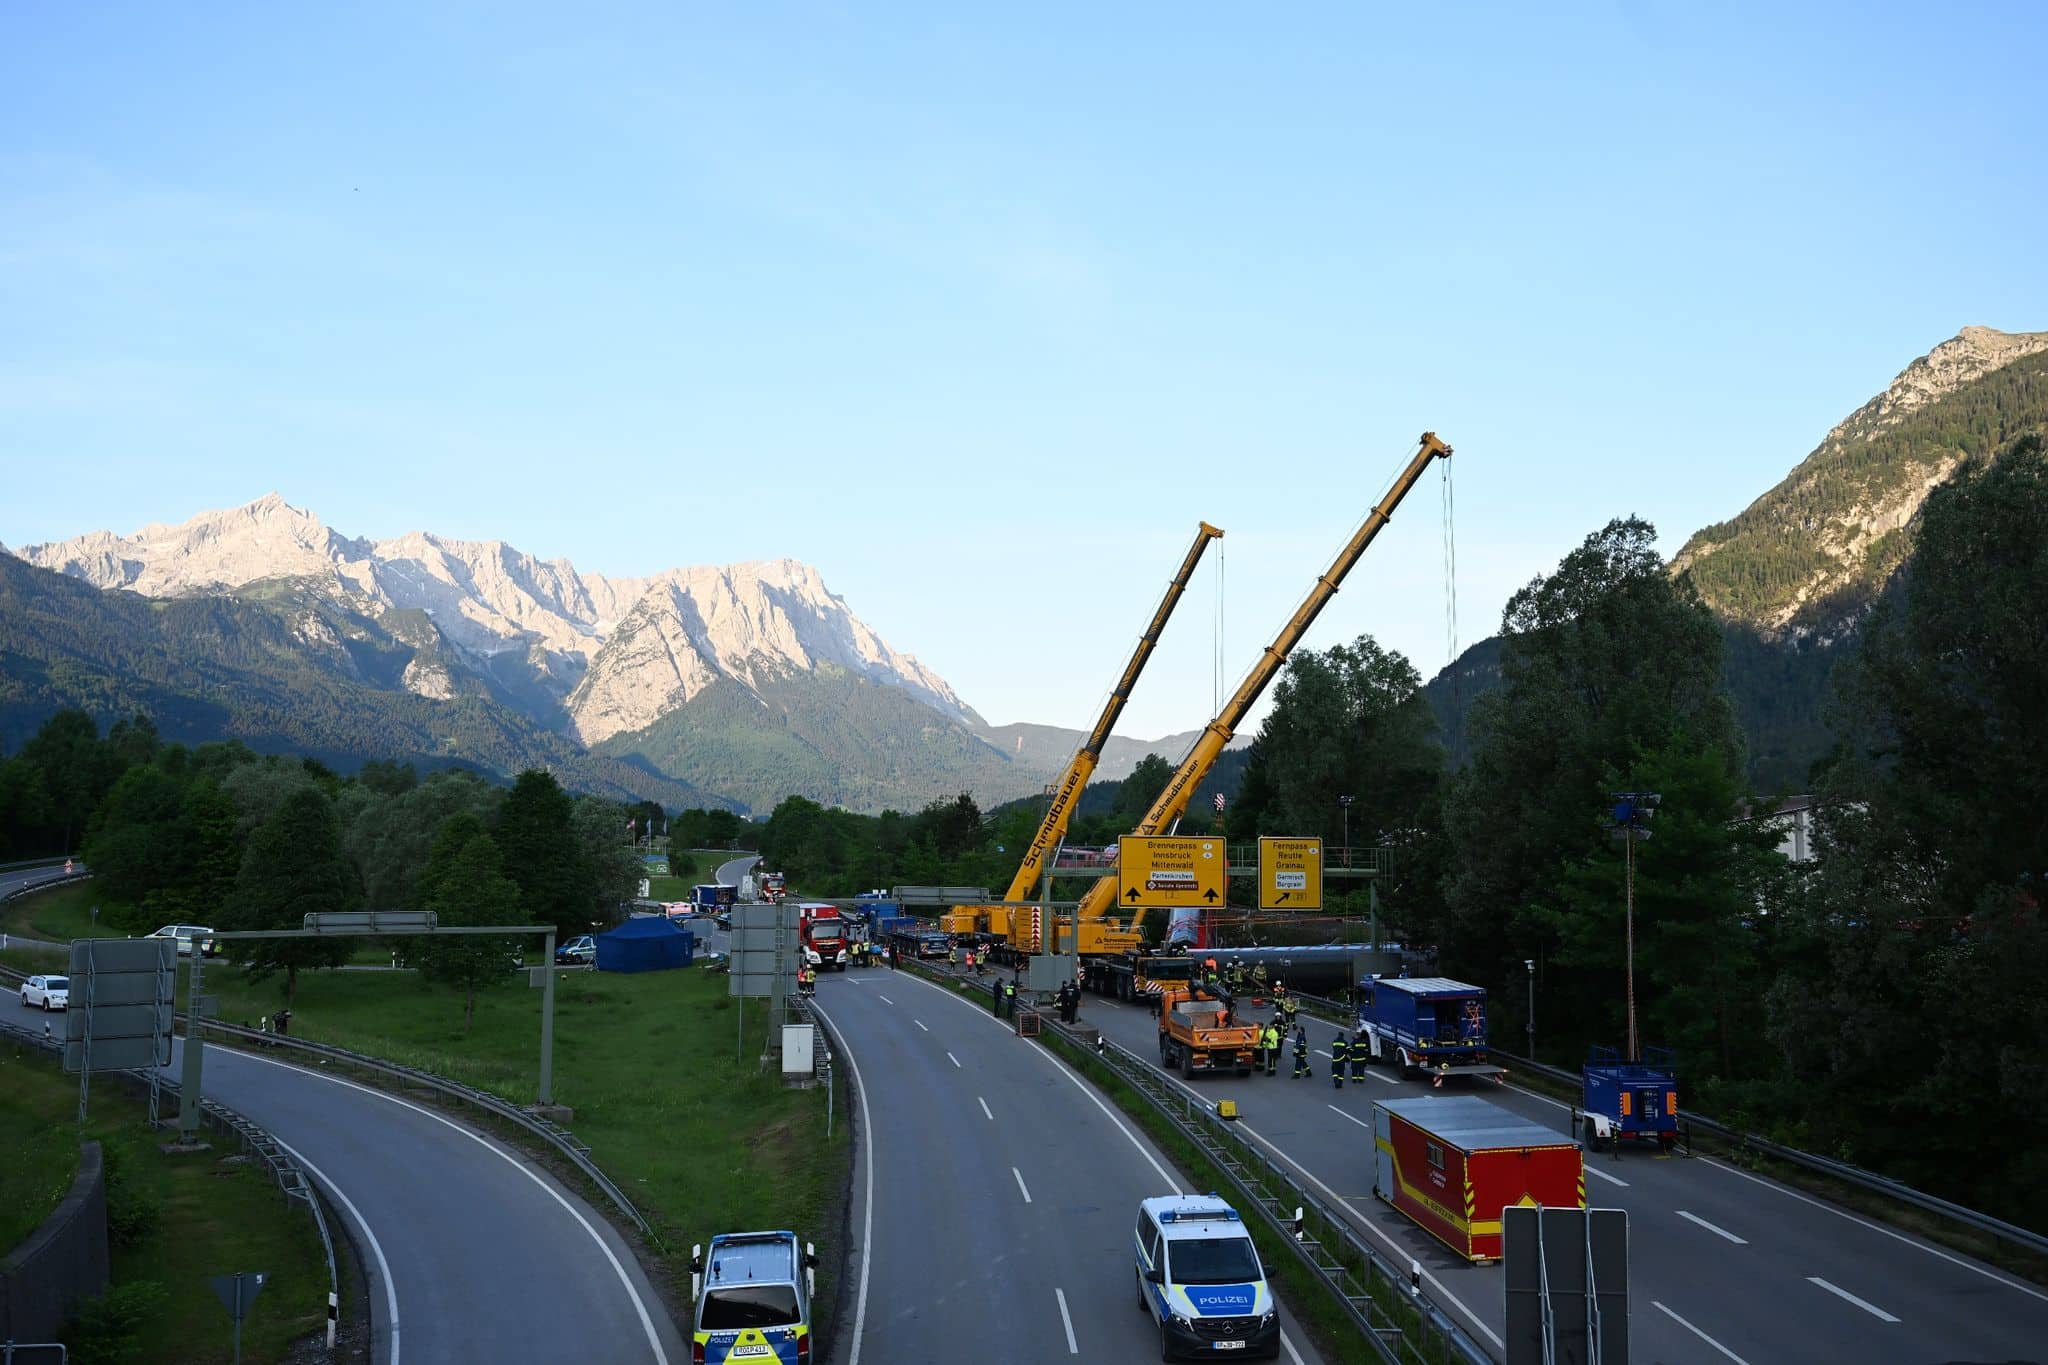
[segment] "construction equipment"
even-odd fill
[[[1103,749],[1163,631],[1211,541],[1221,538],[1225,532],[1203,521],[1196,536],[1096,722],[1053,789],[1048,807],[1002,902],[996,906],[956,906],[945,916],[943,926],[950,933],[993,931],[1016,943],[1028,917],[1013,912],[1028,908],[1042,874],[1054,858],[1066,832],[1075,805],[1098,764]]]
[[[1260,1044],[1261,1026],[1233,1021],[1233,1000],[1228,991],[1193,980],[1184,983],[1164,985],[1159,993],[1159,1043],[1162,1065],[1192,1079],[1196,1074],[1234,1071],[1241,1078],[1252,1074],[1255,1052]]]
[[[1433,458],[1448,458],[1453,451],[1432,432],[1422,434],[1420,448],[1261,657],[1216,717],[1210,722],[1132,833],[1143,837],[1170,831],[1183,815],[1194,791],[1233,737],[1236,728],[1280,670],[1286,660]],[[1077,951],[1122,951],[1136,944],[1145,911],[1139,908],[1127,930],[1102,925],[1102,917],[1116,903],[1117,879],[1103,877],[1084,896],[1076,913]]]

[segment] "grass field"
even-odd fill
[[[303,1211],[286,1203],[259,1163],[239,1159],[232,1147],[172,1157],[158,1149],[159,1136],[147,1128],[144,1103],[114,1079],[97,1081],[91,1093],[90,1120],[82,1132],[75,1124],[78,1086],[47,1053],[11,1046],[0,1047],[0,1130],[10,1138],[0,1223],[0,1244],[11,1248],[20,1218],[13,1179],[16,1160],[44,1160],[62,1149],[63,1175],[51,1183],[46,1163],[34,1225],[53,1208],[75,1175],[80,1137],[99,1140],[108,1165],[111,1268],[116,1293],[134,1294],[133,1285],[161,1286],[137,1336],[136,1353],[118,1358],[163,1365],[210,1365],[232,1359],[232,1325],[207,1285],[209,1276],[244,1271],[265,1271],[267,1282],[243,1329],[243,1360],[253,1363],[282,1360],[293,1342],[324,1329],[328,1281],[325,1261],[312,1222]],[[76,1360],[90,1345],[91,1328],[76,1327],[66,1335]],[[51,1135],[18,1158],[14,1137],[23,1131]]]
[[[100,900],[92,882],[80,882],[10,902],[0,914],[0,927],[7,932],[58,942],[69,942],[72,938],[122,935],[111,928],[97,927],[90,908]]]

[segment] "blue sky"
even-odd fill
[[[2039,6],[1288,6],[782,6],[429,4],[8,6],[0,14],[0,542],[14,545],[183,518],[277,490],[347,534],[487,537],[610,575],[789,555],[808,560],[886,638],[939,670],[988,718],[1086,725],[1200,518],[1226,527],[1223,661],[1234,683],[1428,427],[1455,445],[1460,641],[1489,634],[1509,593],[1615,514],[1649,516],[1673,551],[1694,528],[1735,514],[1910,360],[1967,324],[2048,329],[2048,117],[2037,94],[2048,12]],[[1309,638],[1320,647],[1369,631],[1433,674],[1446,651],[1440,493],[1432,474]],[[1125,718],[1141,737],[1200,725],[1211,712],[1215,585],[1205,572]]]

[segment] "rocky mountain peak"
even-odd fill
[[[1855,621],[1910,552],[1913,525],[1929,493],[1951,476],[1969,452],[1989,453],[2023,430],[2048,424],[2048,332],[2014,334],[1972,325],[1908,365],[1887,388],[1837,425],[1784,479],[1733,519],[1699,530],[1671,560],[1672,573],[1690,572],[1706,601],[1725,619],[1750,625],[1768,636],[1834,638]]]
[[[2048,332],[2008,333],[1972,324],[1908,365],[1882,393],[1871,399],[1828,433],[1822,447],[1869,435],[1901,422],[1914,412],[2023,357],[2048,349]]]

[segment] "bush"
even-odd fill
[[[156,1281],[138,1281],[113,1287],[104,1295],[83,1302],[75,1314],[68,1340],[70,1360],[80,1365],[115,1365],[135,1358],[143,1345],[141,1333],[169,1302],[169,1290]]]
[[[112,1144],[103,1144],[108,1232],[110,1247],[131,1246],[153,1233],[161,1223],[161,1205],[155,1195],[137,1186],[128,1167],[127,1155]]]

